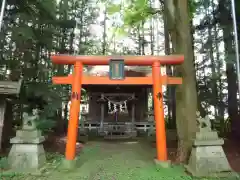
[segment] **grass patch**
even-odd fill
[[[64,157],[60,154],[56,153],[46,153],[47,162],[44,167],[41,168],[41,174],[37,175],[24,174],[13,172],[10,170],[3,170],[5,169],[0,170],[0,180],[29,180],[44,179],[46,178],[47,180],[48,175],[52,173],[52,172],[56,170],[61,161],[61,159]],[[7,158],[5,157],[0,160],[0,167],[4,165],[5,166],[6,166]]]
[[[116,143],[96,142],[93,143],[91,142],[83,149],[81,153],[77,158],[76,167],[68,171],[58,168],[62,160],[63,156],[58,154],[47,153],[47,163],[45,167],[43,167],[42,174],[38,176],[3,173],[0,177],[1,180],[48,180],[46,179],[53,180],[65,179],[72,180],[220,180],[236,180],[240,178],[230,176],[226,178],[196,178],[192,177],[185,173],[184,167],[178,166],[173,166],[172,168],[162,169],[158,168],[153,162],[153,158],[155,154],[155,150],[149,146],[145,143],[124,143],[120,142]]]

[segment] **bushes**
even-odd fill
[[[219,117],[212,121],[212,129],[217,131],[218,132],[220,136],[225,136],[230,133],[231,133],[231,122],[229,118],[225,119],[223,117]]]

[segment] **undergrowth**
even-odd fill
[[[63,156],[57,153],[46,153],[46,156],[47,162],[44,167],[43,166],[40,170],[41,173],[36,175],[24,174],[13,172],[7,169],[9,169],[9,168],[6,157],[0,159],[0,180],[33,180],[40,179],[42,180],[46,178],[47,180],[48,175],[56,169],[60,163]]]

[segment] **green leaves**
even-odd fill
[[[56,6],[55,1],[51,0],[41,0],[37,1],[39,2],[39,7],[41,10],[41,12],[45,12],[45,15],[48,15],[48,17],[52,17],[50,18],[55,19],[56,11]]]
[[[76,26],[76,21],[74,20],[57,20],[56,23],[57,24],[62,28],[68,28],[66,29],[70,28],[68,29],[72,28],[75,28]]]
[[[121,4],[115,4],[111,3],[110,5],[107,5],[107,11],[109,15],[114,15],[115,13],[119,13],[123,16],[124,26],[135,26],[151,17],[153,15],[157,13],[157,12],[158,11],[151,7],[148,0],[135,0],[130,3],[128,2],[130,1],[126,1]]]
[[[121,11],[121,5],[117,4],[111,4],[107,7],[107,11],[109,15],[112,15]]]
[[[194,13],[195,13],[197,8],[198,8],[201,3],[200,2],[196,2],[196,0],[190,0],[189,2],[188,0],[189,6],[189,11],[191,20],[192,19],[194,15]]]
[[[154,13],[153,9],[150,7],[146,7],[148,6],[144,7],[140,9],[132,9],[134,10],[127,9],[125,10],[124,19],[124,23],[127,25],[132,26],[137,25],[143,21],[144,21],[151,17]],[[135,8],[137,8],[136,6]]]
[[[162,11],[159,6],[157,9],[152,7],[151,6],[148,0],[134,0],[129,3],[129,1],[123,1],[123,3],[121,4],[115,4],[111,3],[108,5],[107,6],[107,11],[109,15],[113,15],[116,13],[120,13],[123,17],[124,25],[132,27],[137,25],[143,21],[145,21],[150,18],[154,15],[158,13],[162,13]],[[199,5],[199,3],[194,0],[190,0],[192,1],[189,1],[189,9],[191,16],[192,18],[193,16],[193,15],[196,11],[196,9]]]
[[[96,7],[91,4],[86,0],[81,1],[57,0],[7,0],[8,6],[5,12],[3,31],[0,36],[0,50],[1,58],[0,79],[11,79],[18,80],[19,77],[24,79],[24,89],[21,93],[19,101],[24,107],[19,107],[17,111],[20,113],[14,113],[14,119],[20,119],[21,112],[30,111],[34,108],[42,110],[40,121],[42,127],[52,127],[57,118],[58,114],[62,107],[62,102],[69,101],[69,87],[65,85],[52,85],[50,80],[56,71],[66,74],[70,73],[71,67],[61,66],[53,66],[49,57],[51,53],[72,53],[77,50],[82,54],[91,54],[95,41],[101,42],[97,39],[93,38],[88,26],[96,23],[96,19],[99,14]],[[108,10],[112,12],[118,10],[117,6]],[[76,20],[79,22],[77,29],[76,27]],[[82,94],[87,94],[83,89]],[[99,46],[95,49],[100,49]]]
[[[31,28],[32,27],[30,27],[26,25],[22,26],[16,27],[12,29],[12,40],[18,41],[20,40],[22,41],[31,39],[31,40],[35,39],[35,36]]]
[[[127,28],[127,27],[123,25],[124,26],[118,27],[113,27],[112,29],[112,33],[118,36],[122,37],[123,36],[127,36],[128,35]]]
[[[38,119],[40,120],[36,122],[37,126],[37,129],[41,129],[40,130],[44,132],[42,133],[47,133],[51,131],[51,129],[55,127],[56,125],[56,121],[52,120],[54,119],[40,118],[42,119]]]

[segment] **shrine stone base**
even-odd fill
[[[225,154],[223,150],[222,146],[225,142],[223,140],[218,138],[217,132],[211,132],[198,132],[196,135],[196,139],[193,146],[190,157],[188,165],[186,167],[187,171],[193,175],[193,176],[202,177],[213,176],[217,174],[222,174],[220,175],[227,174],[232,171]]]
[[[63,169],[70,170],[76,167],[76,164],[77,160],[76,159],[72,160],[63,159],[61,163],[61,164],[60,168]]]
[[[44,149],[42,144],[45,139],[44,138],[38,130],[27,131],[25,130],[21,130],[16,133],[17,137],[11,139],[10,143],[12,144],[12,147],[9,154],[8,158],[8,162],[11,169],[16,172],[29,173],[34,173],[40,169],[46,162],[46,158]],[[24,136],[27,135],[29,136]]]
[[[154,161],[157,167],[162,168],[170,168],[171,166],[171,161],[170,160],[164,161],[160,161],[156,159],[154,159]]]

